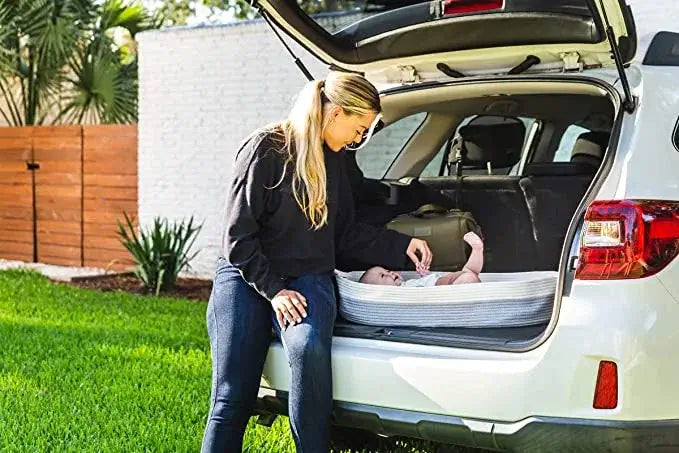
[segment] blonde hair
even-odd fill
[[[292,182],[292,189],[295,200],[310,222],[313,229],[318,230],[327,223],[327,214],[326,171],[323,150],[323,133],[328,124],[329,117],[328,112],[335,105],[340,106],[346,114],[364,115],[373,112],[378,114],[381,110],[379,94],[375,87],[367,80],[358,74],[338,72],[331,72],[325,81],[321,80],[310,81],[301,90],[286,120],[275,125],[275,130],[279,133],[272,135],[283,144],[282,150],[286,155],[284,170],[279,184],[283,181],[289,164],[293,167]]]

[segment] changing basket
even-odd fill
[[[361,324],[380,326],[451,327],[474,327],[478,328],[527,326],[548,322],[551,317],[558,273],[549,271],[509,273],[492,273],[480,274],[481,283],[414,288],[365,284],[357,282],[363,272],[336,272],[339,295],[339,312],[346,320]],[[420,278],[416,272],[401,272],[403,279]]]

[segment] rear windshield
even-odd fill
[[[593,18],[588,0],[440,0],[436,1],[406,0],[296,0],[299,7],[327,32],[341,38],[349,38],[354,42],[391,31],[428,22],[464,16],[484,14],[535,13],[561,14],[586,18]]]

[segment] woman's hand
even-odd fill
[[[285,329],[285,321],[287,321],[289,325],[293,325],[302,321],[302,317],[306,318],[307,314],[305,308],[307,305],[306,298],[296,291],[284,289],[278,292],[271,301],[271,304],[276,314],[276,317],[281,329]]]
[[[416,238],[412,238],[408,247],[406,253],[415,265],[417,272],[421,274],[429,270],[433,256],[433,255],[426,241]],[[419,252],[420,257],[419,258],[416,252]]]

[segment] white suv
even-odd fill
[[[472,211],[486,235],[486,272],[556,270],[559,274],[551,321],[533,326],[484,329],[378,327],[338,320],[332,353],[336,425],[388,435],[400,435],[490,449],[521,451],[679,450],[679,328],[679,152],[679,35],[658,33],[641,64],[631,63],[636,50],[635,24],[625,0],[471,0],[336,1],[356,7],[334,17],[344,28],[330,31],[291,0],[257,0],[264,16],[325,62],[338,69],[360,71],[381,89],[385,128],[376,137],[409,133],[393,148],[383,174],[384,182],[410,177],[450,195],[460,194],[466,210]],[[461,125],[477,117],[520,118],[526,132],[515,159],[500,168],[474,170],[457,179],[445,168],[447,144]],[[271,343],[257,409],[262,414],[285,414],[291,373],[281,344]],[[590,171],[574,158],[585,154],[589,160]]]

